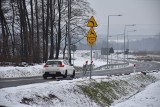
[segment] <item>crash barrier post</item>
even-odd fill
[[[83,76],[85,76],[88,70],[89,72],[91,68],[93,71],[94,64],[88,64],[90,65],[86,64],[84,65],[83,66]]]

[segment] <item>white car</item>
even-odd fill
[[[46,77],[51,77],[55,78],[57,76],[63,76],[63,78],[66,78],[68,75],[73,78],[75,77],[75,70],[73,66],[69,64],[67,60],[63,59],[62,60],[56,59],[58,60],[48,60],[44,66],[43,69],[44,75],[43,73],[43,78],[46,79],[48,78]]]

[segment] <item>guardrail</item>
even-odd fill
[[[84,66],[83,64],[83,67],[77,67],[75,66],[77,72],[81,72],[84,71],[82,72],[86,71],[84,72],[90,71],[90,65]],[[121,61],[123,60],[118,60],[122,62],[122,63],[120,63],[108,64],[109,67],[120,66],[130,65],[129,64],[129,62],[127,61],[123,62]],[[95,69],[93,64],[92,68],[91,66],[92,70],[99,70],[103,68],[107,67],[107,64],[100,66],[96,68]]]
[[[93,69],[95,70],[99,70],[108,66],[109,67],[120,66],[124,65],[122,66],[129,65],[129,63],[130,62],[126,61],[123,63],[110,64],[106,65],[108,64],[104,65],[103,65],[99,67]]]

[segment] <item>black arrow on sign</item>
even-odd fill
[[[93,34],[94,36],[94,32],[91,31],[90,35]]]
[[[90,21],[93,25],[94,27],[94,22],[92,21]]]

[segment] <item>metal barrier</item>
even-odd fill
[[[86,72],[91,70],[89,69],[95,70],[99,70],[103,68],[108,66],[111,67],[118,66],[122,66],[129,65],[129,63],[130,62],[126,61],[122,63],[110,64],[106,65],[108,64],[104,65],[100,66],[101,67],[94,68],[95,65],[94,64],[90,65],[92,64],[87,65],[89,64],[85,65],[83,65],[82,72],[83,70],[82,75],[84,76],[88,73]]]
[[[125,65],[123,66],[128,65],[129,65],[129,62],[127,61],[123,63],[110,64],[106,65],[108,64],[104,65],[100,66],[101,67],[94,68],[94,70],[98,70],[108,66],[109,67],[120,66]]]
[[[83,70],[82,68],[83,74],[83,76],[85,76],[87,72],[88,70],[89,72],[91,68],[93,71],[93,69],[95,65],[94,64],[90,64],[88,65],[83,65]]]

